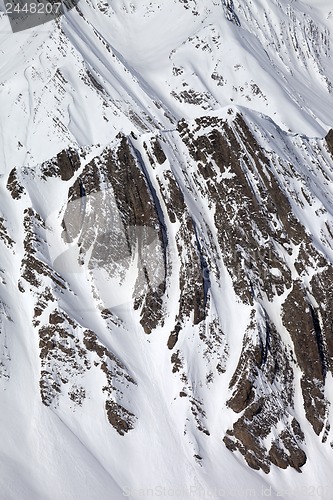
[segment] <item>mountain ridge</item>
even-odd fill
[[[0,49],[6,54],[0,100],[4,105],[2,117],[1,236],[1,395],[4,406],[1,459],[6,471],[0,478],[7,498],[100,498],[121,497],[127,490],[135,499],[158,487],[178,489],[184,499],[193,487],[198,496],[220,487],[245,499],[247,487],[259,498],[267,488],[288,498],[300,498],[300,490],[323,487],[329,498],[333,441],[331,423],[333,344],[331,306],[333,212],[332,199],[331,51],[329,3],[322,1],[317,10],[307,2],[261,2],[262,10],[252,2],[222,1],[138,3],[114,2],[110,5],[83,1],[53,24],[13,36],[27,42],[28,61],[18,60],[15,72],[11,69],[13,52],[6,35],[1,37]],[[118,40],[122,25],[127,27],[128,41]],[[40,40],[39,62],[29,62]],[[311,76],[312,91],[302,80],[305,71]],[[277,33],[288,34],[278,50]],[[161,30],[157,48],[150,42]],[[149,30],[133,43],[144,26]],[[175,30],[167,32],[175,18]]]

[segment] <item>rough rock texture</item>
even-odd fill
[[[164,336],[170,359],[170,370],[178,385],[178,397],[185,406],[184,436],[188,436],[190,421],[205,439],[212,438],[204,391],[226,376],[229,391],[224,404],[235,417],[222,439],[227,448],[243,457],[250,467],[268,473],[273,465],[282,468],[292,467],[299,472],[306,462],[305,441],[300,416],[295,413],[295,393],[300,390],[306,417],[317,435],[323,434],[323,444],[328,438],[330,427],[328,422],[329,406],[325,396],[325,381],[333,366],[331,265],[318,249],[314,240],[299,220],[299,210],[313,206],[311,190],[306,177],[288,155],[281,157],[261,146],[243,116],[230,109],[224,119],[212,115],[189,121],[181,120],[168,137],[156,134],[140,140],[134,135],[119,134],[115,141],[95,156],[91,151],[63,151],[33,172],[12,170],[6,185],[16,203],[22,202],[24,239],[19,290],[23,295],[28,289],[34,298],[33,324],[38,332],[41,365],[40,390],[43,403],[55,409],[61,404],[84,408],[88,392],[84,382],[90,370],[103,375],[106,383],[97,389],[107,420],[121,436],[135,428],[138,417],[131,406],[137,383],[130,369],[112,349],[114,330]],[[60,236],[57,245],[65,250],[54,258],[49,222],[28,201],[30,178],[39,179],[47,185],[55,179],[64,185],[64,197],[55,219]],[[241,346],[238,360],[232,373],[228,372],[231,340],[223,330],[229,326],[219,309],[227,298],[223,295],[226,280],[230,280],[235,302],[246,308],[248,321],[240,327]],[[75,279],[81,280],[84,272],[94,312],[98,316],[102,331],[90,329],[81,305],[81,290]],[[125,285],[130,278],[130,292],[119,305],[113,293],[105,294],[105,287]],[[60,306],[63,297],[80,305],[73,317]],[[2,239],[10,250],[13,245],[4,218],[1,227]],[[327,220],[320,236],[323,244],[328,245],[332,229]],[[292,193],[291,179],[297,179],[302,186],[298,194]],[[291,138],[276,130],[287,151]],[[191,206],[202,199],[200,211],[194,216]],[[325,147],[323,141],[312,145],[313,150]],[[198,446],[193,446],[193,456],[201,457]],[[197,375],[192,371],[197,362],[201,364]],[[330,148],[331,135],[327,134],[326,143]],[[321,163],[318,169],[324,176],[325,168]],[[296,375],[299,369],[302,374],[299,383]],[[232,2],[225,6],[231,12]]]
[[[330,129],[328,133],[325,138],[327,145],[328,148],[333,158],[333,129]]]

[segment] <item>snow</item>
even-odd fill
[[[199,433],[185,398],[177,397],[184,385],[170,367],[171,352],[165,346],[176,319],[180,260],[172,260],[172,273],[167,282],[168,300],[165,309],[165,324],[148,337],[139,326],[139,315],[126,300],[135,285],[130,269],[123,281],[108,282],[102,274],[87,277],[89,271],[74,266],[78,242],[68,245],[61,238],[61,223],[67,200],[69,186],[57,179],[40,180],[39,165],[68,146],[91,147],[81,168],[113,141],[120,131],[140,137],[135,143],[146,163],[160,199],[157,178],[162,178],[163,169],[171,169],[185,194],[185,200],[207,246],[209,229],[218,248],[213,209],[193,183],[194,166],[175,130],[178,119],[185,118],[191,125],[197,116],[216,116],[232,121],[227,110],[241,111],[267,152],[297,217],[306,226],[317,248],[333,263],[333,249],[324,222],[329,221],[333,228],[332,163],[321,139],[332,125],[332,3],[327,0],[292,2],[262,1],[234,1],[240,27],[226,20],[220,0],[191,1],[187,10],[180,1],[116,0],[105,2],[81,0],[77,6],[58,21],[11,35],[7,17],[0,16],[0,170],[0,211],[14,240],[18,242],[12,252],[2,241],[0,267],[4,269],[5,283],[0,283],[1,300],[6,306],[1,335],[5,336],[9,378],[2,378],[0,426],[1,495],[3,499],[79,500],[134,498],[149,496],[148,490],[178,492],[179,499],[205,496],[246,498],[248,487],[260,498],[264,488],[289,492],[295,488],[330,485],[332,460],[329,440],[323,447],[305,418],[299,386],[296,390],[295,414],[303,416],[309,460],[302,473],[274,468],[268,476],[248,468],[243,459],[227,450],[221,439],[237,417],[224,405],[230,395],[229,381],[238,364],[244,334],[252,308],[241,303],[233,290],[232,281],[222,255],[217,255],[221,281],[212,280],[210,314],[220,318],[228,353],[225,375],[216,374],[212,386],[203,386],[207,367],[198,327],[187,322],[180,343],[189,375],[202,399],[211,436]],[[93,369],[82,376],[87,395],[83,408],[73,405],[68,396],[55,410],[41,405],[39,390],[40,360],[37,333],[32,325],[35,297],[17,290],[23,247],[23,210],[32,205],[46,222],[44,248],[50,264],[68,281],[69,289],[58,295],[58,304],[83,326],[97,332],[100,339],[129,367],[137,384],[127,395],[138,418],[137,426],[123,438],[109,425],[103,407],[103,395],[95,389],[106,383],[101,371]],[[143,143],[159,132],[169,160],[153,173]],[[28,193],[19,201],[12,200],[5,185],[12,167],[20,167]],[[287,291],[277,301],[264,303],[286,344],[290,339],[282,324],[280,310]],[[109,330],[96,310],[112,305],[120,321]],[[176,251],[177,224],[168,224],[170,260]],[[195,92],[198,102],[192,105],[180,96],[184,90]],[[298,249],[294,246],[292,255],[280,248],[292,270]],[[294,164],[299,177],[290,180],[286,173],[288,161]],[[333,402],[331,377],[327,383],[327,398]],[[300,490],[280,497],[300,500]],[[93,297],[92,285],[99,289],[101,302]],[[306,203],[302,189],[313,197],[312,204]],[[226,168],[218,182],[232,178]],[[193,460],[194,453],[203,457],[201,465]],[[271,273],[277,277],[280,270],[272,268]],[[214,72],[224,80],[210,78]],[[275,162],[277,153],[282,163]]]

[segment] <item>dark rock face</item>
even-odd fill
[[[119,404],[118,404],[113,401],[107,401],[105,406],[109,422],[117,431],[121,435],[123,435],[133,428],[133,421],[135,421],[134,415],[127,410]]]
[[[333,158],[333,129],[330,129],[328,133],[325,138],[327,145],[328,148]]]
[[[298,424],[287,411],[288,407],[293,405],[293,372],[287,351],[283,345],[273,325],[267,321],[264,327],[268,341],[266,349],[260,341],[254,347],[250,340],[252,335],[244,339],[244,345],[237,369],[230,383],[230,387],[233,391],[232,396],[228,403],[231,408],[237,413],[243,412],[241,417],[235,423],[232,430],[228,431],[224,441],[227,447],[233,451],[238,449],[251,467],[269,472],[270,468],[270,462],[280,466],[293,466],[293,455],[305,453],[301,450],[302,436],[294,437],[293,426]],[[262,445],[262,441],[278,426],[282,419],[286,429],[280,433],[278,439],[273,442],[269,450]],[[259,377],[266,388],[270,387],[270,394],[259,395],[258,387]],[[252,330],[263,328],[258,324],[252,324]],[[283,391],[276,391],[274,387],[283,387]],[[304,464],[306,458],[304,454]]]
[[[238,26],[240,26],[240,22],[238,17],[235,11],[233,0],[222,0],[222,4],[224,9],[225,14],[228,20],[232,22]]]
[[[157,208],[144,174],[140,169],[139,162],[125,137],[121,137],[119,144],[115,151],[106,150],[100,160],[89,163],[69,190],[69,203],[64,216],[63,226],[65,230],[64,238],[69,242],[78,237],[82,261],[86,260],[86,252],[90,252],[89,269],[103,267],[112,277],[117,271],[121,272],[121,265],[125,268],[129,263],[138,243],[140,248],[141,271],[144,276],[143,280],[137,279],[133,308],[142,310],[141,323],[146,333],[150,333],[162,319],[162,301],[165,285],[165,250],[162,233],[163,229]],[[147,271],[148,258],[155,258],[156,266],[155,272],[160,275],[159,283],[151,283],[152,273]],[[92,209],[90,216],[81,209],[87,199]],[[147,253],[151,245],[154,255]]]
[[[296,166],[260,145],[244,118],[230,110],[228,120],[211,116],[198,118],[190,122],[182,120],[168,137],[158,134],[141,142],[133,133],[129,138],[121,134],[102,153],[84,164],[84,152],[64,151],[42,165],[34,175],[46,182],[57,176],[64,184],[64,200],[58,210],[60,243],[68,249],[53,261],[48,253],[48,224],[28,200],[29,183],[24,183],[30,174],[12,170],[6,185],[16,203],[27,201],[23,214],[24,245],[19,290],[24,294],[28,289],[34,298],[33,324],[38,333],[41,365],[40,392],[44,404],[55,409],[61,404],[83,406],[88,393],[82,381],[85,373],[95,371],[105,379],[105,384],[97,389],[107,421],[122,436],[135,428],[138,417],[133,410],[131,401],[137,382],[130,368],[112,348],[112,334],[117,327],[153,335],[164,335],[163,344],[170,352],[170,372],[179,385],[176,392],[187,410],[184,437],[190,420],[201,439],[212,439],[206,402],[211,384],[227,376],[228,360],[233,356],[219,306],[227,300],[225,281],[230,280],[236,302],[246,310],[247,324],[240,324],[239,356],[226,383],[229,392],[224,403],[235,418],[222,439],[229,450],[244,458],[250,467],[268,473],[272,466],[300,470],[308,459],[299,409],[295,406],[296,392],[301,395],[305,416],[324,443],[329,433],[328,417],[330,409],[325,396],[326,379],[333,366],[332,266],[318,249],[315,240],[300,223],[295,206],[311,205],[311,196],[303,190],[304,198],[293,200],[289,191],[291,179],[299,179]],[[71,287],[70,274],[87,272],[94,309],[102,326],[101,332],[90,329],[82,311],[73,317],[59,306],[63,297],[78,301],[79,290]],[[122,317],[110,287],[105,295],[98,282],[102,279],[120,288],[132,278],[124,300],[128,312]],[[14,247],[4,219],[0,223],[0,233],[8,248]],[[331,130],[326,139],[327,148],[333,152],[333,138]],[[290,138],[276,130],[288,151]],[[227,1],[225,7],[232,18],[233,4]],[[128,320],[129,310],[137,320]],[[199,376],[195,371],[196,363],[200,364]]]
[[[159,141],[157,140],[152,143],[154,155],[156,159],[159,164],[163,164],[166,160],[167,158]]]
[[[312,307],[307,302],[299,283],[295,282],[292,290],[285,302],[283,308],[283,318],[292,338],[296,356],[299,365],[303,373],[301,384],[303,394],[305,411],[308,419],[311,423],[316,433],[319,434],[323,428],[326,409],[326,404],[323,392],[326,372],[326,366],[322,334],[316,314]]]
[[[24,191],[24,189],[22,185],[21,186],[17,178],[17,173],[16,169],[12,169],[12,170],[9,175],[7,183],[7,188],[10,192],[13,198],[16,199],[20,199],[21,196]]]
[[[268,181],[263,173],[267,160],[242,120],[239,116],[235,122],[246,148],[242,149],[234,133],[226,124],[214,119],[210,122],[197,120],[198,125],[193,134],[202,127],[215,126],[210,135],[200,134],[193,144],[187,144],[192,156],[197,161],[200,174],[206,179],[209,198],[215,205],[215,222],[218,233],[219,244],[229,268],[233,269],[232,277],[237,294],[248,303],[252,303],[254,293],[260,294],[263,287],[269,296],[273,295],[275,288],[281,292],[290,272],[281,262],[281,258],[276,254],[272,238],[278,238],[282,231],[272,231],[270,221],[274,215],[283,222],[287,220],[292,235],[294,231],[293,220],[288,221],[290,214],[290,206],[281,193],[273,178]],[[229,177],[224,183],[216,182],[219,175],[228,170]],[[277,267],[281,276],[277,277],[271,276],[269,272],[270,267]],[[248,183],[246,167],[256,185]],[[279,239],[279,244],[285,244],[285,236]],[[189,136],[186,128],[181,132],[185,137]],[[259,243],[260,239],[268,241],[264,246]],[[215,164],[214,168],[211,160],[206,160],[211,157]]]
[[[303,373],[301,385],[306,416],[318,435],[323,428],[328,407],[324,397],[324,382],[330,357],[328,353],[331,337],[322,327],[323,307],[313,307],[309,301],[309,295],[319,299],[319,290],[302,288],[299,281],[292,279],[291,270],[278,248],[284,248],[291,255],[293,246],[298,245],[301,249],[295,263],[298,275],[303,275],[306,267],[312,261],[319,267],[323,265],[322,257],[315,249],[304,229],[297,220],[287,197],[276,180],[269,160],[254,138],[242,117],[237,116],[231,127],[227,123],[214,118],[200,118],[192,129],[184,122],[180,123],[179,132],[192,157],[197,163],[199,175],[205,179],[209,198],[215,208],[215,221],[220,247],[233,281],[235,291],[243,302],[253,307],[251,322],[244,337],[242,352],[237,369],[230,383],[232,394],[227,404],[237,413],[243,413],[223,440],[231,451],[239,450],[251,467],[269,472],[271,463],[283,468],[290,466],[299,471],[307,459],[302,448],[304,444],[299,424],[286,409],[293,406],[294,388],[293,360],[263,305],[264,300],[272,301],[276,297],[288,292],[281,311],[284,324],[293,342],[297,362]],[[277,426],[284,420],[284,429],[268,449],[262,442],[272,431],[277,434]],[[217,180],[226,171],[228,176],[223,183]],[[322,290],[330,290],[330,277]],[[259,389],[260,385],[266,387],[263,391]]]
[[[71,179],[77,170],[80,166],[80,160],[76,151],[74,150],[62,150],[53,160],[46,162],[42,165],[42,174],[44,178],[51,177],[60,177],[62,181],[67,181]]]

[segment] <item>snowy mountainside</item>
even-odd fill
[[[300,499],[300,488],[322,487],[331,496],[333,369],[332,313],[333,245],[333,179],[332,82],[332,8],[328,2],[182,0],[151,2],[122,1],[98,2],[81,0],[77,7],[53,23],[10,35],[7,17],[0,18],[1,82],[1,282],[0,381],[2,389],[1,486],[5,498],[121,498],[127,491],[136,499],[148,488],[178,489],[180,498],[224,489],[246,499],[248,487],[259,498],[267,487],[287,498]]]
[[[10,128],[12,136],[2,146],[2,158],[17,165],[35,164],[57,154],[64,144],[105,144],[121,130],[127,134],[134,128],[142,132],[172,128],[179,118],[192,118],[234,103],[268,115],[282,128],[314,136],[322,135],[330,126],[330,92],[332,83],[331,42],[332,13],[329,2],[316,3],[316,8],[308,2],[222,2],[217,0],[152,2],[125,2],[113,0],[110,4],[80,2],[79,6],[55,23],[9,36],[10,31],[8,19],[3,15],[1,19],[0,44],[2,57],[1,74],[1,108],[6,119],[2,125],[2,135]]]

